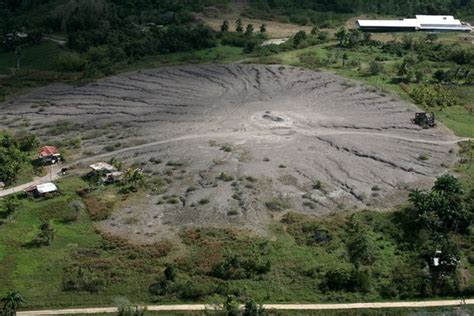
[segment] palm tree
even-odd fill
[[[24,301],[21,295],[17,292],[11,292],[1,299],[1,301],[3,306],[1,311],[1,315],[6,316],[12,316],[16,315],[16,312],[19,307],[23,306],[25,302]]]

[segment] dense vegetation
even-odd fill
[[[14,183],[18,178],[22,172],[32,172],[33,166],[30,158],[32,153],[38,146],[39,142],[34,135],[20,135],[15,137],[7,133],[0,132],[0,181],[3,182],[7,185]]]
[[[138,246],[114,237],[96,234],[90,218],[95,214],[107,214],[119,200],[134,199],[133,195],[122,189],[125,184],[102,186],[73,177],[64,178],[58,184],[62,194],[35,200],[21,196],[2,201],[2,210],[14,205],[12,212],[0,213],[5,223],[0,236],[0,293],[6,293],[13,289],[19,291],[30,307],[81,305],[101,305],[114,304],[114,297],[124,296],[135,302],[147,303],[158,302],[201,301],[212,302],[231,296],[242,302],[252,298],[259,302],[369,301],[385,299],[404,299],[472,295],[474,287],[471,279],[465,277],[473,272],[473,257],[472,230],[474,191],[466,192],[454,177],[448,175],[440,178],[430,191],[412,191],[409,206],[392,213],[380,213],[368,210],[356,213],[348,213],[319,219],[291,212],[284,215],[281,221],[273,225],[269,238],[238,230],[204,228],[191,228],[181,231],[178,248],[174,242],[164,241],[150,245]],[[166,191],[166,182],[154,178],[147,180],[146,186],[159,186]],[[39,291],[33,284],[41,284],[43,291]]]

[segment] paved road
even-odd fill
[[[397,308],[415,308],[438,307],[452,306],[469,305],[474,305],[474,299],[466,299],[464,303],[459,300],[422,301],[414,302],[389,302],[367,303],[328,304],[264,304],[264,308],[268,310],[341,310],[364,309]],[[73,309],[51,310],[27,311],[18,312],[17,316],[48,315],[61,315],[84,314],[113,313],[117,312],[117,307],[103,307],[101,308],[83,308]],[[180,305],[153,305],[147,306],[147,311],[164,312],[195,311],[203,311],[214,307],[210,305],[198,304],[184,304]]]
[[[69,167],[84,162],[89,162],[127,152],[141,149],[153,146],[175,142],[204,138],[216,138],[233,136],[260,137],[270,137],[274,136],[273,134],[257,133],[249,131],[243,131],[239,132],[219,132],[185,135],[180,137],[156,141],[135,146],[120,149],[113,151],[95,155],[82,158],[66,165],[56,165],[51,167],[51,169],[46,176],[34,179],[33,181],[15,187],[0,191],[0,198],[22,191],[28,187],[46,182],[54,181],[60,177],[59,170],[60,172],[61,167]],[[299,131],[306,136],[320,136],[343,135],[351,135],[370,136],[397,139],[412,142],[432,144],[454,144],[459,142],[473,140],[469,138],[457,138],[453,140],[445,141],[414,139],[382,133],[370,132],[350,132],[326,130],[316,131],[310,133]]]

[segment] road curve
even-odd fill
[[[390,302],[360,303],[325,304],[263,304],[264,308],[268,310],[341,310],[364,309],[399,308],[415,308],[440,307],[470,305],[474,305],[474,299],[466,299],[465,301],[457,300],[424,301]],[[25,311],[17,312],[17,316],[50,315],[61,315],[84,314],[117,313],[117,307],[102,307],[100,308],[85,308],[69,309],[47,310]],[[183,304],[179,305],[153,305],[147,306],[147,311],[164,312],[195,311],[202,311],[215,308],[215,306],[202,304]]]

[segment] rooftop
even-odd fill
[[[42,157],[47,157],[53,155],[58,155],[59,153],[58,149],[56,147],[52,146],[42,146],[39,152],[39,156]]]
[[[49,193],[58,191],[58,190],[57,186],[53,183],[43,183],[45,184],[41,184],[34,186],[28,187],[28,188],[24,190],[27,192],[37,191],[41,194]]]
[[[455,19],[453,16],[443,15],[416,15],[416,18],[408,18],[396,20],[358,20],[357,23],[360,28],[385,28],[383,27],[391,28],[408,28],[418,30],[458,30],[467,31],[471,30],[471,26],[466,23],[462,23],[459,19]]]
[[[105,171],[103,170],[110,172],[114,172],[118,170],[113,166],[107,163],[103,162],[99,162],[91,165],[90,164],[90,168],[94,170],[95,171]]]

